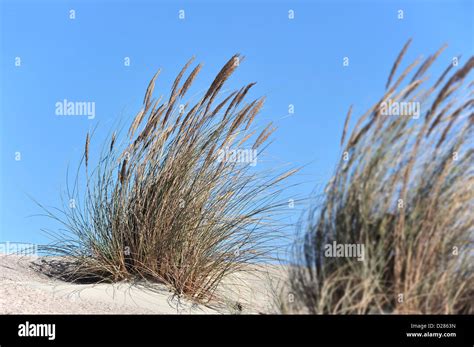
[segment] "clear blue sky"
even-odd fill
[[[47,242],[40,229],[55,226],[48,219],[27,217],[40,211],[28,194],[47,205],[58,206],[60,189],[64,188],[67,165],[75,166],[82,152],[86,132],[99,123],[98,134],[106,134],[119,116],[129,119],[139,110],[148,81],[159,67],[163,70],[155,90],[166,95],[173,79],[184,63],[193,55],[205,65],[194,89],[198,91],[206,87],[223,64],[237,51],[247,58],[229,82],[229,89],[253,81],[259,82],[250,96],[267,95],[267,102],[260,116],[262,121],[274,121],[279,128],[262,166],[306,166],[291,182],[303,184],[288,191],[288,196],[308,196],[319,181],[328,179],[340,152],[339,141],[347,109],[353,103],[355,116],[359,115],[381,95],[393,61],[408,38],[413,37],[414,41],[406,57],[405,64],[419,55],[428,56],[446,42],[450,46],[435,65],[433,72],[444,69],[455,55],[462,53],[464,58],[473,54],[473,31],[474,1],[295,1],[198,1],[14,1],[0,0],[0,241]],[[83,116],[63,117],[55,115],[55,103],[63,99],[96,102],[96,117],[92,121]],[[303,206],[288,211],[289,218],[296,221]],[[289,103],[295,106],[295,115],[286,117]],[[185,9],[186,20],[178,20],[179,9]],[[76,10],[76,20],[69,20],[69,9]],[[342,60],[346,55],[350,60],[349,67],[342,67]],[[131,67],[124,67],[124,57],[131,57]],[[295,20],[288,20],[289,9],[295,10]],[[398,9],[404,10],[404,20],[397,19]],[[21,67],[15,67],[15,57],[21,57]],[[15,161],[15,152],[21,152],[21,161]]]

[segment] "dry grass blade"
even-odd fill
[[[474,66],[474,57],[471,57],[462,68],[452,75],[448,81],[443,87],[438,94],[430,110],[430,114],[434,114],[434,113],[437,108],[445,98],[451,86],[457,82],[463,80],[472,69]]]
[[[227,62],[218,74],[212,83],[210,87],[204,96],[203,100],[207,100],[212,98],[212,96],[217,94],[221,88],[224,83],[233,72],[234,72],[238,65],[236,62],[240,62],[243,58],[238,54],[236,54]]]
[[[85,161],[85,165],[86,167],[88,166],[89,156],[89,152],[90,138],[89,133],[87,133],[86,138],[84,152]]]
[[[146,108],[148,104],[149,105],[150,96],[152,95],[154,89],[155,83],[156,78],[157,78],[161,71],[162,70],[158,70],[153,77],[150,82],[147,88],[144,99],[143,104],[144,104]]]
[[[116,138],[116,132],[114,132],[112,136],[110,144],[109,151],[110,153],[113,149],[115,144]]]
[[[424,63],[420,66],[419,70],[416,72],[411,81],[412,82],[419,78],[423,76],[423,75],[429,68],[432,64],[438,57],[447,47],[446,43],[433,55],[432,55],[426,59]]]
[[[352,112],[352,106],[354,105],[351,105],[347,113],[344,125],[343,132],[341,138],[341,147],[344,143],[344,142],[350,119]]]
[[[198,64],[194,69],[185,82],[182,87],[179,94],[180,97],[183,97],[194,80],[200,71],[202,67],[202,64]]]
[[[386,84],[386,89],[388,89],[391,83],[392,79],[395,74],[398,67],[412,41],[411,37],[405,44],[398,56],[393,65]]]
[[[136,130],[140,125],[143,120],[146,113],[145,114],[145,109],[141,109],[134,119],[129,129],[129,135],[131,139],[133,137]]]
[[[276,129],[275,126],[274,128],[271,122],[261,133],[256,140],[252,148],[255,149],[256,149],[264,143],[271,135]]]

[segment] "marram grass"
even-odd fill
[[[285,294],[283,307],[286,312],[302,312],[322,314],[349,314],[388,313],[417,314],[474,314],[474,261],[473,257],[474,219],[473,131],[474,117],[473,82],[470,74],[474,66],[474,57],[457,66],[448,56],[445,72],[433,79],[427,76],[430,67],[445,47],[422,61],[418,59],[397,75],[411,40],[403,48],[390,73],[385,92],[378,102],[359,118],[350,135],[346,137],[349,120],[345,124],[341,143],[343,147],[340,161],[318,205],[309,211],[300,224],[301,238],[295,243],[294,264],[291,268],[289,294],[293,300],[289,304]],[[365,261],[359,261],[353,257],[325,257],[326,245],[335,242],[342,244],[362,244],[365,248]],[[405,114],[387,114],[386,105],[395,102],[399,105],[417,105],[421,111],[418,117]],[[351,106],[348,117],[354,113]]]
[[[261,153],[274,129],[271,125],[260,128],[254,125],[254,120],[263,106],[264,98],[246,102],[246,96],[254,83],[249,84],[238,90],[225,94],[222,90],[224,84],[237,67],[241,57],[235,55],[226,63],[202,97],[194,104],[185,101],[186,93],[201,69],[200,63],[185,77],[186,72],[193,62],[189,61],[177,76],[166,99],[152,99],[157,73],[152,79],[146,91],[142,108],[131,123],[125,140],[120,141],[116,131],[104,147],[96,166],[92,166],[90,153],[94,139],[87,133],[82,167],[86,173],[85,195],[81,201],[77,179],[73,189],[68,189],[67,200],[76,199],[76,207],[65,206],[60,212],[47,210],[47,215],[61,222],[65,230],[53,234],[55,240],[47,249],[70,260],[72,265],[62,269],[62,277],[76,281],[95,279],[104,281],[139,280],[165,283],[171,287],[176,295],[184,295],[200,302],[217,299],[216,290],[223,277],[236,272],[249,270],[249,264],[262,263],[272,255],[279,233],[273,217],[285,204],[278,199],[282,182],[294,172],[261,172],[250,163],[222,159],[221,151],[245,148]]]

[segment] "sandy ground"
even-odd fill
[[[283,278],[284,271],[278,266],[265,266],[262,273],[257,274],[239,274],[226,279],[218,290],[226,298],[223,303],[206,306],[195,304],[187,300],[177,300],[165,285],[156,285],[151,288],[125,283],[111,284],[75,284],[53,279],[33,269],[31,265],[39,260],[38,257],[9,255],[0,255],[0,314],[236,314],[241,313],[248,314],[271,313],[274,307],[273,290]]]

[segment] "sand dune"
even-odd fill
[[[272,287],[282,274],[281,268],[277,266],[265,266],[266,271],[258,274],[248,273],[236,275],[227,279],[222,283],[219,294],[226,298],[223,302],[206,305],[199,305],[182,298],[178,299],[165,285],[156,284],[151,287],[127,283],[105,284],[76,284],[53,279],[33,269],[32,264],[37,263],[41,258],[29,256],[0,255],[0,314],[231,314],[242,313],[246,314],[267,313],[272,312]]]

